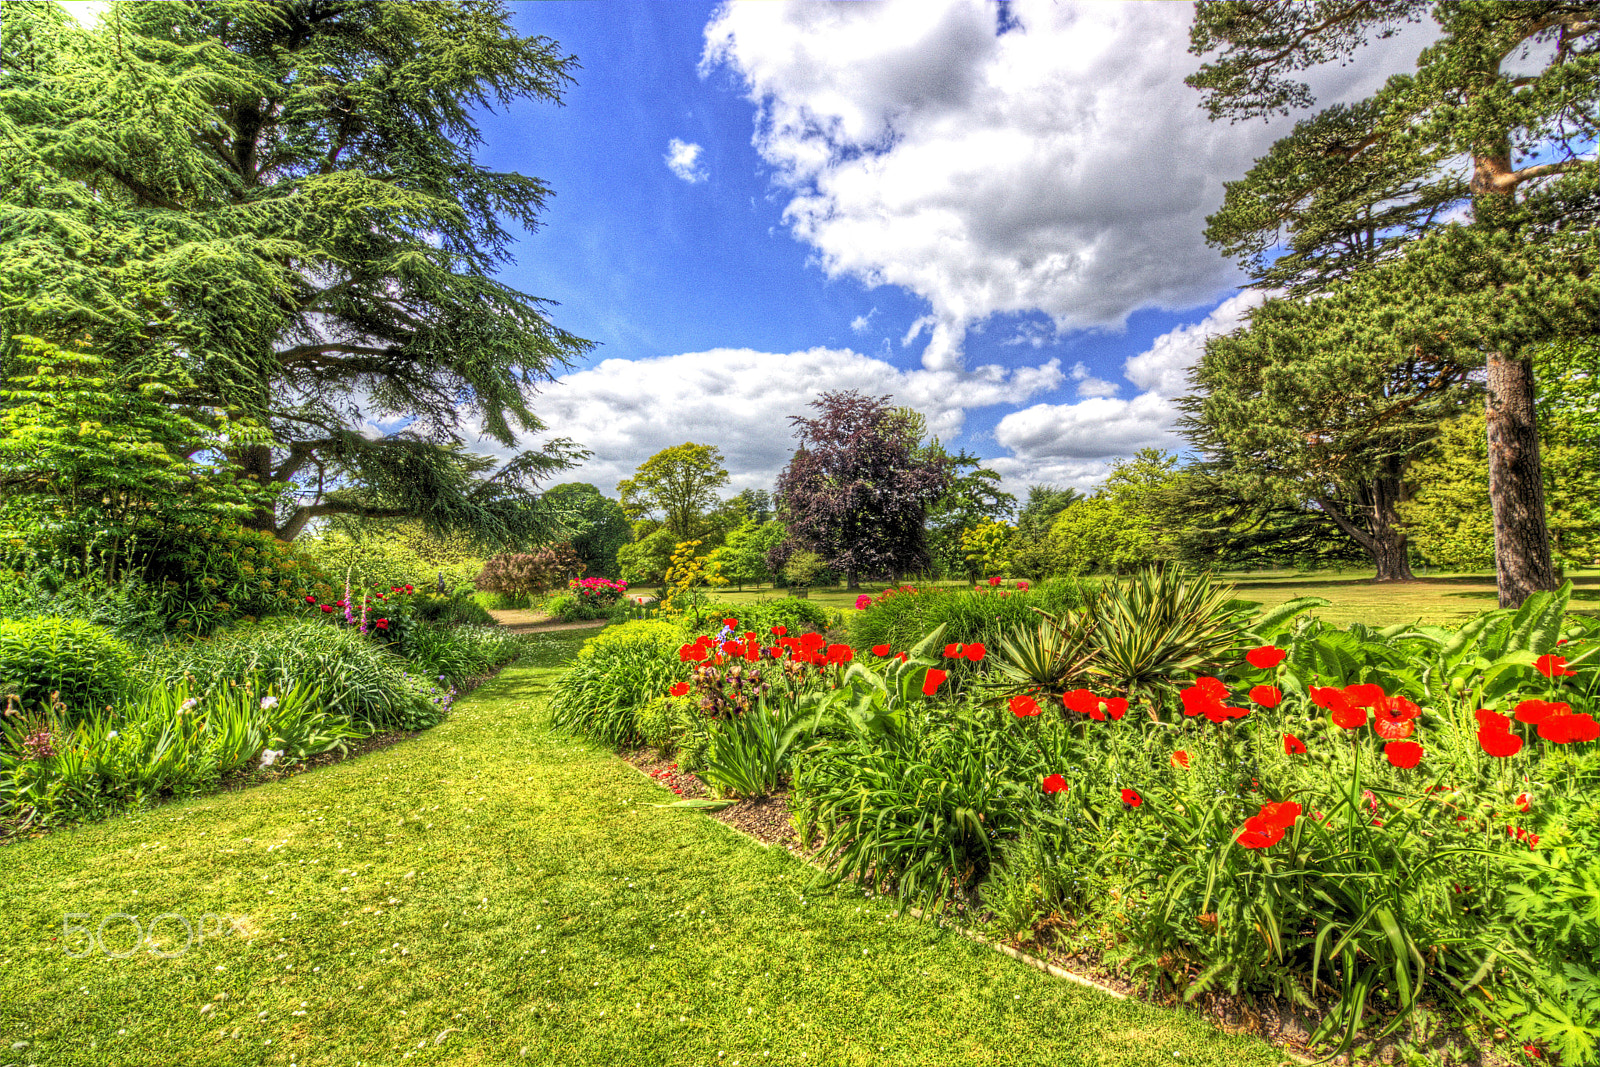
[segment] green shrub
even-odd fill
[[[635,713],[653,698],[664,694],[687,673],[678,655],[685,639],[681,629],[667,621],[638,621],[607,628],[588,641],[554,685],[551,706],[555,725],[611,745],[633,744],[640,739]]]
[[[141,698],[89,716],[71,726],[55,715],[37,715],[0,722],[0,816],[46,825],[97,817],[164,797],[189,795],[210,788],[225,776],[251,767],[270,750],[274,759],[294,760],[322,753],[366,732],[325,707],[315,689],[304,685],[284,695],[252,686],[222,687],[192,700],[186,687],[151,689]]]
[[[424,623],[413,627],[408,635],[405,646],[405,656],[421,674],[454,688],[460,688],[469,680],[483,675],[516,658],[524,648],[525,639],[520,635],[494,625],[484,626],[471,625],[451,626]]]
[[[422,729],[436,724],[448,709],[449,693],[427,676],[411,670],[397,655],[378,646],[355,630],[316,622],[282,620],[267,624],[234,627],[214,637],[158,650],[141,667],[140,673],[149,684],[174,688],[194,678],[193,689],[207,690],[233,683],[246,686],[256,679],[279,692],[290,692],[303,682],[319,688],[328,707],[355,722],[371,724],[375,729]]]
[[[415,595],[411,601],[411,608],[418,620],[454,625],[468,624],[489,626],[495,624],[495,620],[469,592],[469,594],[445,596],[429,593]]]
[[[49,704],[53,693],[73,718],[113,703],[124,693],[133,656],[127,646],[105,630],[81,620],[39,617],[27,619],[0,621],[0,703],[9,695],[16,695],[25,709]]]
[[[657,695],[636,710],[635,721],[640,741],[657,749],[664,755],[671,754],[678,746],[679,741],[687,735],[689,727],[699,715],[691,699]]]
[[[763,641],[770,643],[772,627],[783,625],[791,636],[810,631],[822,632],[828,628],[829,614],[827,610],[807,599],[785,597],[740,604],[725,602],[710,602],[701,608],[701,629],[709,628],[714,634],[724,618],[737,618],[739,632],[756,632]]]
[[[566,622],[586,621],[610,617],[614,605],[606,604],[572,593],[562,593],[550,597],[544,602],[543,611],[553,618]]]
[[[165,640],[169,630],[161,592],[133,574],[116,581],[108,581],[99,573],[71,579],[64,575],[78,568],[62,568],[25,555],[0,563],[0,619],[19,619],[42,616],[81,620],[105,628],[121,640],[136,644]]]
[[[203,635],[231,622],[253,620],[300,609],[307,594],[326,602],[342,589],[342,574],[337,580],[319,566],[316,559],[301,543],[287,544],[270,535],[220,520],[209,524],[182,525],[162,530],[149,553],[145,569],[146,578],[161,598],[161,610],[174,630]]]

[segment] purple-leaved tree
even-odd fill
[[[924,522],[928,507],[947,490],[951,476],[947,463],[923,453],[913,424],[888,406],[889,397],[868,397],[854,390],[826,392],[810,405],[820,413],[815,418],[789,417],[801,444],[777,482],[781,518],[788,528],[790,550],[800,548],[819,553],[833,571],[845,573],[849,589],[857,588],[862,577],[886,577],[892,580],[929,567]]]

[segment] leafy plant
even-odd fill
[[[0,700],[14,694],[25,709],[42,708],[57,700],[63,707],[69,721],[115,702],[126,690],[128,672],[134,660],[130,649],[103,629],[80,620],[43,617],[0,622]]]
[[[677,627],[665,621],[639,621],[606,628],[586,643],[553,687],[551,706],[554,725],[611,745],[624,745],[640,740],[634,713],[651,700],[666,693],[684,674],[679,652],[684,637]]]

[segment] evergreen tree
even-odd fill
[[[196,419],[227,411],[268,428],[271,438],[227,447],[226,458],[260,486],[298,486],[279,508],[257,508],[246,522],[290,540],[318,515],[419,518],[432,530],[465,529],[488,541],[513,542],[537,535],[534,483],[577,454],[565,441],[496,467],[464,446],[479,431],[506,446],[542,425],[529,407],[534,386],[589,345],[551,324],[544,302],[496,282],[492,273],[510,254],[510,226],[533,230],[550,189],[536,178],[490,170],[477,160],[474,109],[560,99],[576,65],[549,38],[517,36],[498,2],[411,3],[217,0],[206,3],[113,2],[93,29],[81,27],[50,2],[7,2],[0,27],[0,126],[8,146],[0,158],[0,274],[8,296],[0,312],[0,357],[15,365],[18,336],[28,334],[107,357],[127,373],[179,381],[171,406]],[[401,420],[401,428],[374,436],[372,426]]]
[[[1542,490],[1532,355],[1545,342],[1588,332],[1596,306],[1594,220],[1596,212],[1593,118],[1600,94],[1600,6],[1593,3],[1387,0],[1356,4],[1303,4],[1280,0],[1198,3],[1190,50],[1212,58],[1191,79],[1215,119],[1264,117],[1314,103],[1300,72],[1325,62],[1368,63],[1360,47],[1431,13],[1441,34],[1417,59],[1414,71],[1395,71],[1376,95],[1356,105],[1328,110],[1298,125],[1242,182],[1230,185],[1224,210],[1212,219],[1211,240],[1245,259],[1260,283],[1303,295],[1343,283],[1362,285],[1379,265],[1394,265],[1367,292],[1366,308],[1379,318],[1404,307],[1393,341],[1484,372],[1488,462],[1501,604],[1516,605],[1534,590],[1555,588]],[[1286,243],[1287,255],[1274,262],[1272,249]],[[1470,165],[1463,181],[1458,160]]]

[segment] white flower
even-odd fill
[[[277,706],[279,702],[277,697],[271,695],[261,698],[260,705],[261,710],[268,710]]]
[[[117,731],[108,731],[106,736],[107,740],[116,739],[119,735]]]
[[[197,706],[198,702],[197,698],[189,698],[182,703],[180,707],[180,712],[188,711]]]
[[[261,754],[260,765],[263,769],[272,766],[280,756],[284,754],[283,750],[277,750],[265,749]]]

